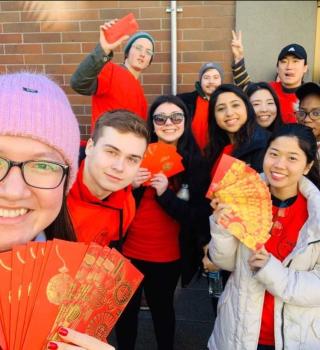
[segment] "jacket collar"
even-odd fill
[[[84,159],[81,164],[77,175],[77,179],[72,188],[69,195],[73,196],[77,200],[89,203],[96,204],[116,209],[122,209],[127,198],[127,197],[131,195],[131,186],[127,186],[127,187],[118,191],[112,193],[105,199],[101,200],[93,195],[88,188],[83,182],[83,174],[85,159]]]
[[[199,96],[203,98],[204,99],[209,100],[207,96],[205,94],[201,87],[201,85],[199,81],[196,81],[195,84],[195,88]]]

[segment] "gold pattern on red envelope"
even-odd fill
[[[0,253],[0,275],[1,279],[0,288],[1,295],[0,304],[0,346],[2,350],[37,350],[46,349],[49,340],[59,340],[57,330],[59,326],[66,326],[85,332],[105,341],[124,308],[142,280],[143,276],[135,267],[116,250],[93,243],[89,244],[56,240],[45,242],[31,242],[24,246],[15,247],[12,251]]]
[[[251,249],[256,249],[266,242],[270,236],[270,230],[272,226],[272,207],[271,196],[267,185],[263,182],[258,173],[241,161],[228,155],[223,155],[220,160],[207,193],[207,198],[211,199],[216,198],[222,203],[228,204],[231,209],[234,216],[231,220],[219,222],[243,243]]]

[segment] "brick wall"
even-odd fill
[[[61,85],[68,95],[71,103],[80,123],[82,136],[88,138],[90,119],[90,98],[76,94],[69,86],[70,77],[81,60],[93,49],[99,38],[98,26],[106,20],[122,17],[129,12],[133,12],[137,19],[141,30],[149,31],[156,40],[156,53],[153,63],[142,76],[142,81],[149,103],[160,94],[170,93],[170,14],[165,11],[170,6],[170,1],[0,1],[0,74],[25,69],[45,73],[51,76]],[[178,92],[191,91],[199,69],[202,63],[211,60],[221,63],[226,72],[225,82],[231,81],[230,65],[231,61],[230,40],[235,17],[235,1],[177,1],[177,6],[183,9],[178,15],[178,29],[177,33],[178,43]],[[120,63],[124,57],[120,48],[115,54],[114,60]]]

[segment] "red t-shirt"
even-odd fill
[[[295,105],[299,104],[298,103],[298,99],[295,94],[295,92],[285,92],[280,82],[275,82],[273,81],[268,84],[275,90],[275,91],[279,99],[282,121],[285,123],[296,123],[297,121],[294,113],[295,109]]]
[[[178,260],[180,256],[179,240],[180,224],[164,211],[160,205],[156,200],[156,193],[154,189],[150,187],[147,187],[144,193],[134,219],[128,230],[126,240],[123,247],[123,252],[126,257],[153,262],[168,262]]]
[[[209,101],[199,96],[198,95],[196,102],[196,107],[194,116],[192,122],[192,128],[193,134],[197,143],[202,151],[203,151],[205,147],[208,143],[208,111]]]
[[[146,121],[147,115],[147,103],[142,86],[140,84],[139,80],[134,77],[127,69],[110,61],[104,67],[98,75],[98,87],[96,92],[92,97],[92,114],[91,129],[93,130],[96,120],[100,117],[102,113],[115,109],[126,109],[136,114]]]
[[[299,193],[296,199],[292,205],[283,208],[273,205],[272,212],[273,210],[273,227],[271,231],[271,236],[265,245],[266,250],[282,262],[291,252],[295,246],[301,229],[308,217],[307,202],[305,198]],[[275,345],[274,332],[274,296],[266,291],[264,301],[260,333],[259,344],[266,345]]]

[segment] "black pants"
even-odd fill
[[[130,301],[117,323],[115,327],[118,345],[117,350],[134,350],[137,335],[138,323],[138,316],[142,292],[143,287],[145,296],[151,311],[158,348],[158,350],[173,350],[174,342],[175,325],[174,296],[175,289],[177,285],[180,274],[180,261],[176,261],[167,263],[156,263],[132,259],[131,262],[144,274],[144,278],[140,287]]]
[[[275,350],[275,347],[274,346],[264,345],[259,344],[257,350]]]

